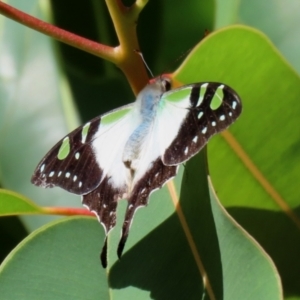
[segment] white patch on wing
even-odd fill
[[[155,127],[156,135],[159,137],[157,142],[160,149],[161,157],[163,154],[166,151],[177,136],[182,124],[186,117],[189,112],[190,103],[183,99],[182,102],[176,102],[176,103],[168,101],[166,98],[161,101],[165,102],[158,108],[158,116],[157,123]]]
[[[152,126],[151,130],[148,132],[148,136],[147,137],[144,141],[140,148],[139,158],[135,160],[135,164],[136,170],[133,181],[132,185],[132,189],[136,183],[141,179],[150,168],[152,164],[161,154],[160,148],[158,142],[159,142],[157,138],[157,132],[154,130],[156,121]]]
[[[134,103],[131,110],[120,118],[109,123],[105,122],[105,114],[102,118],[99,128],[99,130],[95,135],[92,145],[95,152],[96,159],[100,167],[103,171],[102,179],[107,176],[114,189],[128,187],[131,185],[130,170],[126,168],[122,160],[123,150],[128,139],[139,123],[138,113],[135,108]],[[111,114],[119,112],[117,111],[110,113]]]
[[[183,121],[188,113],[191,106],[189,96],[185,96],[182,100],[171,101],[167,99],[169,97],[162,97],[159,103],[155,103],[158,92],[154,87],[148,86],[131,106],[131,110],[116,120],[110,123],[105,122],[105,114],[101,119],[99,130],[95,135],[92,145],[96,155],[96,159],[100,167],[103,171],[103,178],[109,178],[109,182],[115,189],[119,189],[129,196],[135,185],[145,174],[159,157],[163,157],[165,150],[169,147],[176,137]],[[142,117],[147,118],[146,114],[142,115],[141,111],[148,113],[147,101],[151,101],[151,97],[153,97],[153,106],[157,105],[157,114],[145,131],[144,139],[140,139],[136,142],[140,149],[133,158],[131,165],[134,170],[134,175],[132,179],[132,172],[123,162],[125,145],[132,134],[142,122]],[[125,157],[132,154],[128,148]],[[110,113],[111,114],[118,113],[118,110]],[[136,146],[133,140],[132,147]]]
[[[151,125],[147,130],[147,136],[141,141],[143,142],[140,146],[139,156],[134,161],[135,172],[131,188],[132,189],[135,185],[145,174],[153,166],[153,162],[157,160],[160,156],[162,158],[165,151],[173,141],[177,135],[181,125],[187,114],[188,110],[182,107],[190,107],[190,102],[188,98],[183,99],[182,102],[178,101],[174,102],[168,101],[163,97],[158,104],[156,115]]]
[[[182,108],[183,104],[178,102],[175,104],[166,100],[162,98],[160,104],[158,105],[157,114],[155,121],[150,132],[142,147],[140,155],[141,158],[138,165],[134,179],[133,186],[137,183],[140,179],[150,168],[152,164],[158,157],[162,158],[165,151],[171,144],[177,135],[182,123],[186,116],[189,110]],[[185,98],[183,101],[189,106],[189,100],[188,104]]]
[[[198,136],[196,136],[193,138],[193,142],[196,143],[197,143],[198,139]]]

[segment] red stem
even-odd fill
[[[114,63],[118,61],[116,53],[117,48],[110,47],[90,40],[69,32],[58,27],[48,23],[40,20],[21,11],[1,1],[0,2],[0,13],[5,16],[35,30],[45,34],[67,44],[108,60]]]
[[[134,93],[137,94],[145,85],[149,79],[144,65],[141,59],[133,50],[139,50],[138,40],[136,34],[136,24],[138,16],[142,8],[134,6],[134,5],[130,8],[125,7],[121,0],[106,0],[107,5],[113,21],[120,44],[118,47],[112,47],[98,43],[69,32],[58,27],[40,20],[21,11],[5,3],[0,0],[0,14],[1,14],[24,25],[74,47],[107,60],[117,65],[124,73],[131,86]],[[145,3],[142,6],[148,1],[144,0]]]
[[[81,208],[67,207],[42,207],[42,211],[46,214],[55,215],[61,215],[68,216],[79,215],[94,216],[96,215],[86,209]]]

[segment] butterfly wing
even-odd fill
[[[125,219],[122,230],[122,234],[118,249],[118,255],[120,256],[123,250],[129,231],[130,226],[134,213],[138,207],[147,205],[149,195],[155,190],[162,187],[166,182],[176,175],[179,164],[187,160],[200,151],[204,146],[212,135],[225,129],[238,117],[241,112],[241,103],[239,98],[232,89],[222,84],[214,83],[200,83],[173,90],[162,95],[158,106],[157,115],[150,134],[140,150],[140,160],[137,166],[133,182],[133,189],[128,199],[129,204],[125,215]]]
[[[32,183],[38,186],[47,187],[51,187],[58,186],[68,191],[82,196],[82,203],[97,215],[107,234],[116,225],[116,209],[118,200],[127,196],[131,186],[131,175],[130,171],[123,162],[122,156],[125,145],[129,137],[141,121],[139,118],[139,112],[134,108],[134,104],[130,104],[100,116],[94,119],[82,126],[76,129],[56,144],[42,160],[37,167],[32,177]],[[106,249],[107,247],[106,240],[102,252],[102,264],[106,267]]]
[[[35,170],[31,180],[33,184],[46,188],[51,187],[58,186],[70,192],[80,195],[87,193],[95,188],[99,183],[102,177],[102,171],[97,165],[91,142],[95,133],[98,129],[100,123],[101,117],[98,117],[83,126],[76,129],[57,143],[40,162]],[[83,179],[90,176],[91,180],[87,181]]]
[[[140,122],[139,112],[132,105],[121,110],[119,108],[115,113],[111,113],[104,116],[98,132],[96,133],[92,144],[95,154],[95,158],[102,171],[101,183],[97,187],[87,194],[83,195],[83,204],[96,214],[100,222],[103,226],[107,234],[116,225],[116,211],[118,199],[128,198],[132,184],[132,175],[129,168],[123,163],[123,153],[125,145],[134,130]],[[102,254],[105,254],[105,244]],[[106,262],[102,260],[104,266]]]
[[[197,83],[199,84],[188,85],[182,88],[176,89],[166,93],[162,96],[161,115],[162,113],[161,122],[166,124],[160,124],[160,126],[167,126],[173,128],[172,138],[165,137],[161,139],[161,144],[164,145],[165,151],[163,155],[162,160],[165,165],[177,165],[186,161],[199,152],[213,135],[222,131],[229,127],[239,116],[242,110],[241,100],[237,94],[229,87],[223,84],[217,83]]]
[[[141,163],[150,161],[148,167],[144,173],[138,171],[135,177],[134,182],[133,188],[128,199],[128,206],[125,215],[124,223],[123,224],[121,238],[118,247],[118,257],[121,257],[128,235],[129,231],[135,212],[139,207],[147,205],[150,194],[154,191],[162,187],[165,183],[176,175],[178,168],[177,166],[166,166],[162,161],[160,157],[158,157],[153,161],[151,161],[146,158]]]
[[[115,133],[119,134],[118,130],[126,128],[128,137],[131,129],[132,122],[130,122],[130,117],[132,105],[128,105],[95,118],[89,122],[73,131],[56,144],[41,161],[34,172],[31,180],[35,185],[47,188],[50,187],[58,186],[70,192],[80,195],[87,194],[96,188],[107,174],[105,168],[109,168],[109,165],[114,157],[110,157],[108,162],[106,156],[111,156],[111,152],[101,150],[99,155],[99,148],[104,149],[110,145],[106,144],[113,144],[113,149],[117,149],[123,146],[125,134],[123,134],[123,139],[112,137]]]

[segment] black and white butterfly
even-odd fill
[[[72,132],[56,144],[42,160],[37,167],[32,177],[32,183],[45,188],[58,186],[72,193],[82,196],[82,203],[90,210],[95,213],[103,226],[107,235],[116,223],[116,209],[118,201],[125,198],[129,201],[122,229],[122,233],[118,248],[118,256],[122,254],[135,211],[138,207],[147,205],[149,196],[153,191],[162,187],[165,183],[176,175],[179,165],[189,159],[196,154],[204,147],[211,136],[225,129],[237,119],[242,109],[241,100],[234,90],[222,83],[209,82],[192,84],[171,90],[170,80],[162,77],[151,80],[149,84],[140,92],[135,102],[121,107],[95,118]],[[107,237],[101,254],[102,266],[106,266]]]

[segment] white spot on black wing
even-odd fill
[[[198,119],[199,119],[204,115],[203,111],[200,111],[198,114]]]
[[[189,148],[187,146],[184,151],[184,154],[187,155],[188,153]]]

